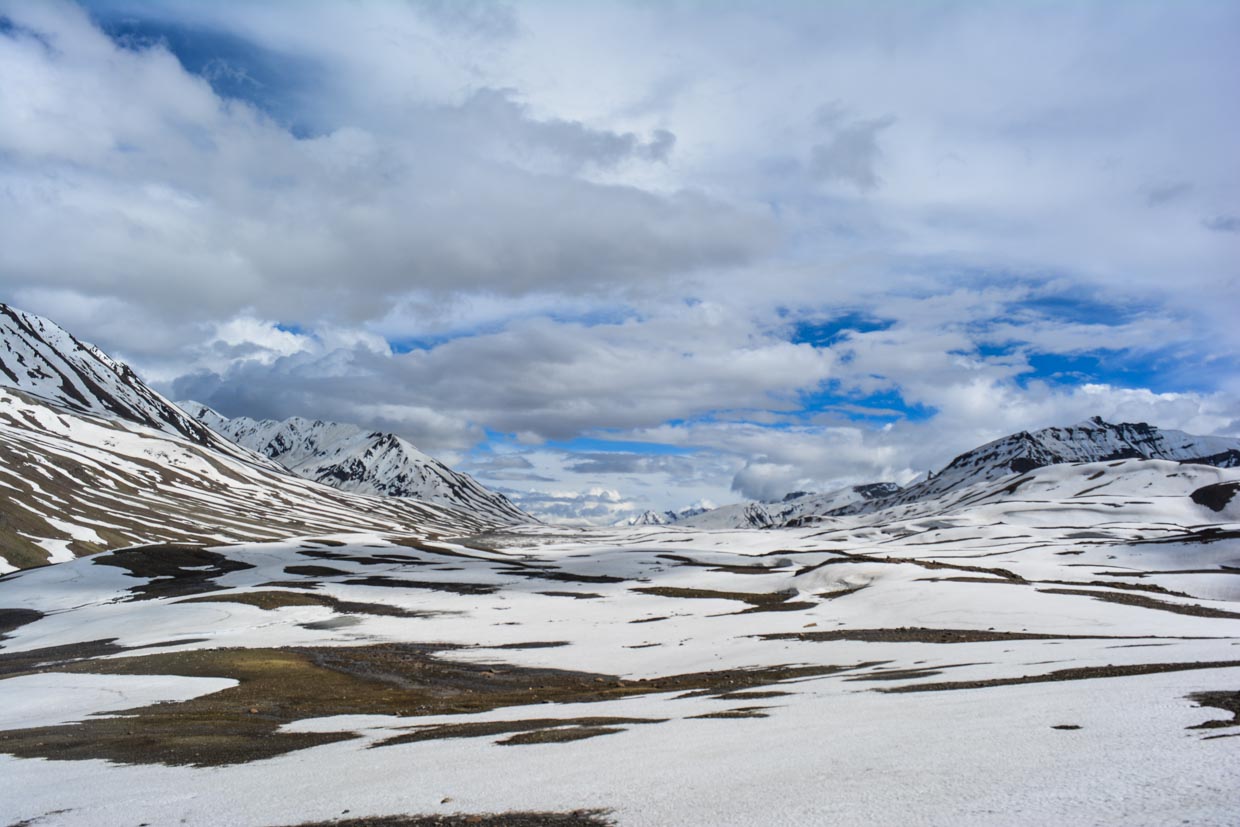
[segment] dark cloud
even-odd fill
[[[1190,194],[1194,188],[1191,182],[1172,182],[1149,188],[1146,193],[1146,203],[1151,206],[1158,206],[1178,200]]]
[[[881,180],[877,170],[882,154],[878,139],[881,133],[895,123],[895,118],[891,116],[869,119],[849,120],[842,109],[835,104],[820,112],[819,121],[829,133],[827,139],[812,148],[809,171],[819,181],[850,183],[861,191],[871,191],[879,187]]]
[[[1203,221],[1203,225],[1208,229],[1215,232],[1234,233],[1240,233],[1240,217],[1233,215],[1218,215]]]
[[[577,454],[574,461],[564,467],[569,471],[579,474],[667,474],[679,477],[689,477],[696,473],[700,465],[691,457],[675,455],[657,455],[613,452]]]

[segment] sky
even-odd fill
[[[0,300],[48,317],[129,363],[161,392],[236,416],[322,418],[396,432],[549,520],[608,523],[643,510],[727,503],[880,480],[906,483],[964,450],[1008,433],[1102,416],[1207,434],[1240,435],[1240,106],[1240,4],[1209,0],[1170,2],[807,2],[483,2],[479,0],[197,2],[193,0],[0,1]]]

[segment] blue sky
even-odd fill
[[[48,316],[129,361],[168,395],[197,398],[230,415],[312,415],[397,431],[552,519],[606,522],[647,507],[672,508],[885,479],[904,481],[1004,432],[1102,416],[1208,433],[1239,434],[1240,172],[1234,159],[1238,8],[1217,2],[796,3],[197,3],[186,0],[0,3],[0,253],[0,299]]]

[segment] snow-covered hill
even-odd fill
[[[363,430],[357,426],[295,417],[281,421],[225,417],[199,402],[187,401],[178,403],[181,408],[214,431],[240,445],[265,456],[302,477],[353,493],[417,499],[467,509],[499,523],[536,522],[501,494],[490,491],[465,474],[457,472],[393,434]]]

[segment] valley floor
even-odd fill
[[[212,548],[173,546],[120,551],[11,575],[0,582],[0,734],[0,822],[44,825],[286,825],[386,816],[461,815],[460,824],[1236,824],[1240,794],[1240,525],[1194,525],[1195,511],[1151,527],[1088,500],[1045,519],[1035,501],[971,509],[963,516],[830,524],[798,530],[714,532],[658,527],[573,532],[540,527],[466,538],[348,535]]]

